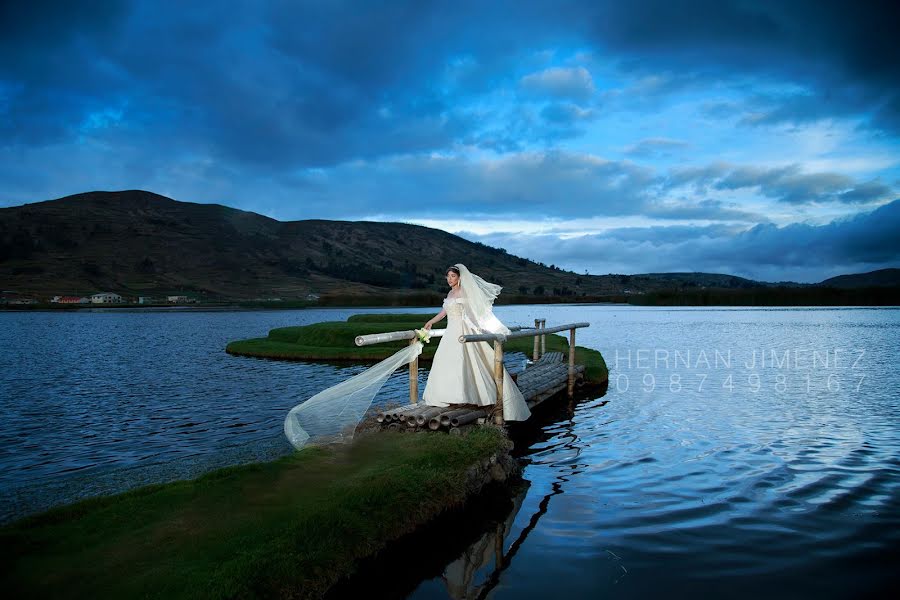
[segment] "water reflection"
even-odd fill
[[[548,511],[552,498],[565,493],[565,484],[582,473],[585,466],[576,462],[582,451],[582,443],[574,429],[574,417],[579,398],[568,400],[557,397],[547,401],[535,410],[530,421],[513,425],[510,432],[512,439],[521,450],[517,453],[525,463],[541,463],[544,457],[553,456],[545,463],[556,471],[548,492],[541,497],[536,510],[527,517],[527,523],[521,525],[520,512],[532,482],[525,481],[526,486],[512,498],[512,508],[504,520],[487,529],[478,540],[471,544],[454,560],[445,566],[441,578],[450,597],[459,600],[485,599],[501,582],[503,573],[512,565],[517,554]],[[601,409],[607,401],[592,399],[582,403],[583,409]],[[429,586],[421,586],[411,598],[428,597]],[[512,543],[507,546],[506,540],[515,529],[520,529]],[[624,567],[619,567],[620,578],[625,572]]]
[[[467,547],[459,557],[446,566],[441,577],[451,598],[459,600],[467,600],[485,597],[490,590],[499,580],[499,574],[515,553],[515,543],[508,555],[504,554],[505,540],[511,532],[514,521],[521,507],[528,488],[523,485],[521,491],[512,498],[513,506],[506,519],[487,531],[474,543]],[[490,572],[490,576],[480,584],[481,575],[486,571]]]

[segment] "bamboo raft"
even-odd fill
[[[506,337],[489,334],[467,335],[459,337],[460,343],[483,342],[493,342],[495,355],[494,376],[497,392],[495,404],[486,406],[468,405],[452,405],[448,407],[433,407],[418,402],[418,361],[410,363],[410,404],[378,412],[375,419],[383,429],[399,430],[446,431],[457,436],[465,428],[492,421],[503,425],[502,409],[503,395],[503,340],[515,337],[534,337],[534,347],[532,361],[521,372],[511,375],[531,410],[563,389],[567,389],[569,398],[573,396],[575,386],[583,384],[585,365],[575,365],[575,329],[589,326],[589,323],[575,323],[546,329],[544,319],[535,320],[535,328],[516,328]],[[546,334],[567,330],[571,333],[568,361],[564,361],[564,354],[560,352],[546,352]],[[403,339],[415,342],[415,332],[410,331],[358,336],[355,343],[359,346]],[[435,331],[432,336],[441,336],[444,331]]]
[[[494,406],[456,405],[444,408],[431,407],[421,403],[416,403],[386,410],[378,413],[375,420],[387,429],[428,430],[434,431],[443,430],[453,434],[459,434],[461,428],[471,424],[477,424],[486,422]],[[552,352],[545,355],[536,363],[529,366],[518,375],[516,383],[525,398],[530,410],[567,387],[568,369],[561,352]],[[576,365],[576,386],[583,382],[584,365]]]

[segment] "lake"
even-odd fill
[[[900,310],[893,308],[660,308],[613,305],[498,306],[497,315],[510,326],[545,316],[549,325],[588,320],[592,327],[578,331],[578,344],[601,350],[610,369],[610,385],[604,395],[544,410],[516,451],[524,465],[525,489],[510,501],[510,509],[462,548],[437,576],[424,570],[405,594],[413,598],[476,597],[647,597],[652,595],[734,597],[860,597],[897,582],[896,557],[900,535],[900,376],[897,371]],[[99,310],[71,312],[0,312],[0,401],[5,417],[0,426],[0,519],[9,519],[75,499],[193,475],[224,465],[276,457],[291,450],[281,434],[284,415],[296,403],[362,370],[363,366],[279,362],[228,356],[223,349],[229,340],[264,336],[270,328],[341,319],[359,312],[398,312],[383,308],[287,311]],[[400,371],[383,389],[381,401],[405,396],[408,376]],[[400,309],[432,315],[437,309]]]

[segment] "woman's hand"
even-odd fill
[[[432,328],[433,322],[430,320],[424,324],[424,329],[429,330]]]

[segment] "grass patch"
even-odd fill
[[[230,342],[225,351],[237,355],[290,360],[336,360],[377,361],[388,357],[408,343],[403,341],[360,347],[355,347],[355,336],[360,335],[421,328],[429,315],[411,314],[360,314],[350,316],[346,322],[326,322],[303,326],[277,328],[270,331],[267,338],[260,338]],[[608,368],[600,352],[576,345],[576,363],[586,365],[585,377],[590,383],[601,383],[608,380]],[[509,339],[504,345],[504,350],[521,352],[528,356],[532,355],[533,337]],[[547,335],[547,351],[559,351],[568,354],[568,335]],[[430,361],[433,357],[441,338],[436,338],[425,346],[419,360]],[[435,325],[436,329],[446,328],[445,320]]]
[[[469,466],[508,447],[506,437],[493,428],[479,428],[464,436],[392,434],[367,435],[348,446],[311,447],[274,462],[222,469],[195,480],[150,486],[120,495],[89,500],[32,517],[0,529],[4,589],[14,597],[82,597],[89,598],[156,597],[222,598],[227,597],[319,597],[337,580],[353,572],[355,562],[465,499],[465,471]]]
[[[408,344],[407,340],[361,347],[355,346],[355,337],[361,335],[421,328],[431,316],[424,314],[352,315],[346,322],[325,322],[302,326],[277,328],[270,330],[267,337],[235,341],[226,345],[226,352],[236,355],[293,360],[353,360],[376,361],[386,358]],[[442,338],[436,338],[424,346],[420,360],[431,361]],[[434,325],[436,329],[446,328],[446,319]]]

